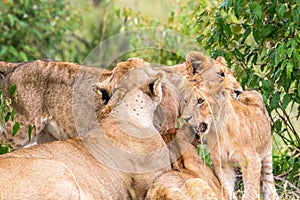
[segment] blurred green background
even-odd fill
[[[220,55],[224,57],[245,89],[255,89],[262,93],[269,113],[272,118],[274,145],[274,173],[277,179],[276,184],[282,199],[300,199],[300,125],[299,121],[300,111],[300,31],[300,0],[282,1],[263,0],[259,1],[251,0],[202,1],[156,0],[149,1],[127,0],[70,0],[66,1],[40,0],[0,0],[0,61],[19,62],[46,59],[82,63],[92,50],[101,42],[119,33],[134,30],[145,27],[158,27],[171,29],[179,32],[197,43],[198,47],[208,55],[215,58]],[[167,31],[165,37],[160,39],[160,49],[137,49],[138,41],[134,39],[114,44],[106,53],[109,57],[114,49],[124,45],[131,46],[134,50],[118,57],[107,67],[111,67],[116,63],[131,57],[139,57],[149,62],[170,65],[178,64],[184,62],[184,57],[179,53],[183,46],[179,37],[168,36]],[[163,46],[175,48],[171,51],[165,51]]]

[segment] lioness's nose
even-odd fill
[[[188,124],[188,122],[192,117],[193,116],[188,116],[190,117],[184,118],[183,119],[185,122],[186,123]]]

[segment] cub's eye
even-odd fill
[[[224,78],[225,76],[224,72],[218,72],[219,75]]]
[[[204,103],[205,100],[201,98],[200,97],[197,101],[197,104],[200,105],[203,103]]]
[[[187,106],[187,100],[185,98],[183,101],[185,106],[186,104]]]

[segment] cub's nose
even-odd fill
[[[189,121],[192,117],[192,116],[188,116],[190,117],[183,118],[184,121],[187,125]]]
[[[237,99],[240,94],[242,94],[243,91],[239,89],[235,89],[234,91],[236,99]]]

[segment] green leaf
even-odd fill
[[[12,46],[9,46],[9,52],[10,52],[14,55],[12,56],[18,57],[19,56],[18,52],[16,48]]]
[[[272,110],[278,107],[278,106],[280,99],[280,94],[281,93],[277,92],[273,95],[275,96],[272,96],[270,103],[271,110]]]
[[[26,62],[27,61],[28,61],[27,55],[22,51],[20,53],[20,58],[21,56],[22,60]]]
[[[282,122],[280,120],[276,120],[274,124],[275,130],[278,132],[280,132],[282,127]]]
[[[258,53],[256,52],[255,51],[253,58],[252,57],[252,62],[255,66],[256,65],[258,57]],[[262,66],[263,68],[263,65]]]
[[[11,116],[11,113],[9,112],[8,111],[5,117],[5,123],[8,122]]]
[[[242,10],[241,0],[235,0],[235,3],[233,4],[234,6],[234,13],[237,18],[239,18],[239,16]]]
[[[14,137],[20,128],[20,123],[18,122],[16,122],[13,127],[12,134],[13,138]]]
[[[11,120],[14,121],[15,120],[15,116],[14,109],[12,107],[11,114]]]
[[[242,38],[241,44],[243,44],[251,32],[251,28],[249,25],[245,30],[245,31]]]
[[[291,100],[291,95],[289,94],[285,94],[282,101],[282,106],[283,110],[286,109],[286,108]]]
[[[0,56],[5,55],[6,54],[8,49],[7,46],[3,45],[4,46],[1,46]]]
[[[261,35],[261,37],[265,38],[266,37],[270,35],[274,30],[272,25],[267,25],[267,26],[263,28]]]
[[[286,12],[286,8],[285,4],[283,4],[277,9],[275,10],[277,10],[277,14],[279,17],[283,17],[284,16]]]
[[[293,70],[293,66],[292,63],[289,62],[286,67],[286,70],[287,78],[290,78],[291,74]]]
[[[255,23],[259,22],[262,18],[262,9],[261,5],[257,4],[259,3],[254,2],[250,2],[250,6],[252,15],[255,22]]]
[[[267,80],[263,80],[262,85],[262,87],[263,91],[264,91],[268,94],[271,90],[272,89],[271,86],[270,82]]]
[[[260,43],[261,37],[261,32],[258,28],[254,28],[256,29],[253,29],[253,33],[252,31],[253,37],[257,43]]]
[[[32,133],[32,126],[30,125],[29,124],[27,128],[28,138],[29,143],[31,141]]]
[[[244,58],[244,57],[240,51],[236,48],[235,48],[233,52],[234,54],[239,60],[243,60]]]
[[[15,17],[11,14],[9,14],[7,15],[9,20],[10,26],[14,26],[15,22]]]
[[[11,97],[15,94],[17,86],[16,88],[16,84],[12,84],[10,87],[10,95]]]

